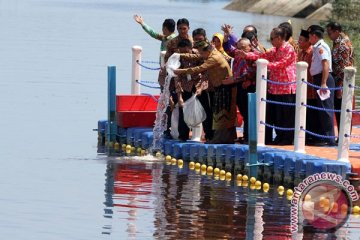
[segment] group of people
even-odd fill
[[[239,38],[234,34],[232,25],[224,24],[221,28],[224,33],[216,33],[209,40],[204,29],[200,28],[194,30],[189,34],[190,26],[189,21],[184,18],[178,20],[176,25],[174,19],[166,19],[163,24],[162,33],[157,33],[145,23],[141,16],[135,15],[134,19],[153,37],[161,41],[161,50],[166,51],[165,62],[173,53],[180,54],[181,67],[173,72],[178,76],[171,80],[170,88],[172,102],[180,107],[178,129],[180,139],[186,141],[189,137],[189,129],[183,119],[182,105],[195,93],[206,113],[207,117],[203,123],[206,143],[233,143],[237,141],[244,143],[248,143],[248,94],[256,91],[256,68],[255,61],[260,58],[268,59],[268,76],[267,99],[278,102],[295,103],[296,83],[296,62],[303,61],[308,62],[308,82],[316,85],[321,88],[318,94],[313,87],[308,87],[307,104],[321,108],[334,109],[341,109],[342,90],[333,91],[334,86],[343,86],[344,68],[354,64],[353,48],[349,39],[343,32],[340,23],[330,22],[326,27],[327,34],[333,42],[332,51],[324,40],[325,29],[318,25],[311,25],[307,30],[301,30],[298,42],[294,41],[292,27],[289,22],[285,22],[272,29],[269,37],[273,48],[267,49],[259,42],[256,27],[252,25],[245,26]],[[313,133],[328,136],[334,136],[334,114],[329,111],[318,111],[308,108],[306,129]],[[295,108],[289,105],[267,104],[266,124],[283,128],[293,128],[295,119]],[[293,144],[294,132],[275,129],[276,137],[273,137],[273,127],[266,127],[265,144],[288,145]],[[335,139],[326,137],[317,137],[309,132],[306,136],[306,144],[319,146],[336,145]],[[243,117],[244,129],[242,138],[237,138],[236,129],[236,107]],[[165,69],[161,69],[159,75],[159,84],[163,86],[166,75]],[[322,101],[320,95],[325,94],[330,90],[330,97]],[[340,113],[336,113],[337,126],[340,122]],[[174,34],[177,27],[178,35]]]

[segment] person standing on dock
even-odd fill
[[[214,135],[212,139],[206,143],[221,144],[229,144],[234,143],[234,139],[236,138],[236,131],[235,127],[236,121],[236,85],[224,85],[222,81],[227,78],[232,76],[231,68],[221,53],[217,50],[207,41],[195,42],[194,47],[198,49],[199,54],[180,54],[181,59],[203,59],[204,63],[199,66],[189,68],[173,70],[176,75],[189,74],[194,74],[198,73],[207,74],[208,80],[214,88],[214,96],[212,108],[213,110],[213,125]]]
[[[286,35],[283,28],[275,28],[271,31],[270,38],[273,47],[268,51],[261,54],[253,52],[246,53],[246,52],[238,49],[236,54],[245,59],[255,61],[260,58],[266,59],[269,61],[268,68],[270,71],[269,78],[272,82],[268,82],[268,87],[267,100],[289,103],[295,103],[295,98],[296,86],[295,82],[296,78],[296,54],[294,48],[289,43],[285,41]],[[266,119],[267,124],[285,128],[293,128],[295,123],[295,107],[275,104],[267,104]],[[272,128],[266,127],[265,144],[288,145],[293,145],[294,132],[292,131],[276,130],[276,137],[274,141],[272,141]]]
[[[181,40],[183,39],[187,39],[192,43],[193,42],[191,37],[188,33],[190,28],[189,26],[189,22],[186,18],[182,18],[177,21],[177,26],[178,36],[175,37],[170,40],[167,44],[167,49],[164,58],[165,63],[166,63],[169,57],[174,53],[178,53],[179,51],[178,45]],[[163,91],[163,87],[165,83],[166,75],[167,74],[165,68],[161,68],[159,74],[158,82],[159,82],[161,90]],[[175,102],[176,102],[177,96],[175,89],[175,83],[173,77],[170,81],[169,89],[171,98]],[[165,137],[171,138],[170,132],[171,120],[171,110],[169,106],[167,111],[168,119],[167,129],[164,133]]]
[[[297,54],[299,51],[299,47],[297,43],[295,41],[293,37],[293,29],[291,23],[289,21],[287,22],[280,23],[278,27],[281,28],[283,28],[286,34],[286,38],[285,39],[294,49]]]
[[[203,78],[201,74],[188,74],[186,75],[180,75],[175,77],[175,83],[177,95],[177,101],[179,108],[178,130],[179,134],[179,140],[185,141],[189,139],[189,134],[190,130],[184,120],[184,115],[183,111],[184,101],[190,99],[195,92],[196,94],[196,85],[200,83]],[[189,39],[183,39],[178,43],[179,52],[184,54],[188,53],[192,54],[196,54],[192,47],[192,44]],[[180,61],[181,65],[179,69],[184,68],[194,67],[199,65],[203,62],[201,60],[197,60],[187,59],[182,58]],[[208,99],[207,95],[205,100]],[[199,95],[199,101],[201,95]]]
[[[221,53],[223,54],[224,58],[228,61],[229,65],[231,65],[232,57],[229,56],[225,51],[223,47],[223,42],[224,36],[220,33],[215,33],[212,38],[211,44]]]
[[[340,24],[336,22],[331,22],[326,26],[327,30],[328,37],[333,41],[332,57],[333,75],[335,81],[335,85],[338,87],[343,86],[344,72],[345,67],[353,66],[354,62],[354,51],[350,40],[347,35],[342,32],[342,28]],[[334,105],[335,110],[341,110],[342,98],[342,90],[336,90],[335,92]],[[335,115],[336,117],[338,132],[340,127],[340,120],[341,112],[336,112]]]
[[[167,45],[167,48],[165,56],[165,62],[167,62],[168,58],[174,53],[178,52],[178,44],[181,40],[182,39],[189,39],[191,42],[192,44],[193,40],[192,38],[189,34],[190,26],[189,27],[189,22],[186,18],[182,18],[177,21],[177,27],[178,35],[169,41]]]
[[[213,138],[214,132],[212,128],[213,118],[212,107],[211,109],[214,93],[214,89],[211,83],[208,79],[206,74],[201,74],[202,78],[201,83],[196,85],[198,98],[203,107],[205,111],[207,116],[205,120],[202,124],[205,135],[205,140],[208,142]],[[194,30],[193,29],[192,36],[194,43],[204,41],[208,41],[207,39],[206,30],[202,28],[198,28]],[[198,60],[199,66],[204,62],[202,58],[199,62]],[[198,50],[194,48],[193,50],[194,52],[198,53]]]
[[[298,56],[298,62],[302,61],[308,63],[307,74],[307,81],[312,84],[314,84],[314,81],[310,73],[311,63],[312,62],[313,50],[312,46],[309,40],[309,32],[305,30],[301,30],[298,42],[299,49]],[[319,128],[319,121],[316,120],[318,119],[316,116],[319,111],[309,108],[308,107],[306,117],[306,129],[312,132],[316,132]],[[307,87],[307,105],[316,106],[316,90],[311,87]],[[313,136],[307,133],[306,136],[306,144],[311,145],[314,141]]]
[[[253,25],[248,25],[244,27],[243,32],[241,37],[244,38],[244,37],[249,39],[251,43],[253,51],[256,52],[263,53],[267,51],[265,47],[260,43],[258,39],[257,30],[255,26]],[[248,35],[248,33],[254,33],[249,35]],[[251,38],[249,36],[250,36],[253,35]]]
[[[159,33],[154,30],[150,26],[145,23],[142,17],[138,15],[134,15],[134,17],[135,21],[141,25],[145,32],[149,34],[152,37],[156,39],[161,41],[160,51],[166,51],[168,42],[176,36],[175,32],[175,21],[172,19],[165,19],[162,25],[162,33]]]
[[[241,38],[247,38],[250,40],[253,53],[254,52],[262,53],[266,52],[266,48],[258,41],[257,32],[257,28],[253,25],[248,25],[244,27],[243,32],[241,36]],[[236,48],[237,41],[238,41],[237,37],[233,33],[233,28],[230,24],[225,24],[221,27],[224,32],[223,48],[229,55],[229,52]]]
[[[328,91],[328,88],[334,88],[335,84],[334,80],[331,74],[332,70],[332,66],[331,53],[330,49],[323,39],[324,30],[321,26],[317,25],[312,25],[308,28],[309,36],[309,40],[313,47],[313,54],[312,61],[310,69],[310,73],[314,80],[315,85],[322,87],[317,95],[316,107],[328,109],[334,109],[334,91],[330,89],[330,96],[322,101],[319,95],[325,96]],[[318,115],[313,118],[320,122],[319,127],[318,133],[322,135],[329,136],[334,136],[334,115],[332,111],[318,111]],[[318,138],[314,145],[319,146],[335,146],[335,140],[331,138]]]
[[[256,69],[254,66],[254,61],[244,59],[239,57],[234,54],[234,59],[232,68],[233,74],[233,78],[226,81],[231,81],[237,85],[237,94],[236,99],[237,106],[243,118],[243,137],[236,140],[243,144],[248,144],[248,93],[254,93],[256,89]],[[251,41],[247,38],[241,38],[237,43],[237,49],[242,50],[247,53],[252,51]],[[235,53],[235,50],[231,52]]]
[[[236,49],[243,50],[246,52],[251,52],[259,54],[266,52],[266,50],[259,42],[257,38],[257,30],[255,26],[251,25],[244,27],[242,35],[240,40],[236,41],[236,36],[232,32],[233,27],[227,24],[223,24],[222,29],[224,32],[224,36],[226,36],[227,42],[222,45],[226,48],[226,51],[229,56],[233,57],[232,65],[232,69],[234,77],[234,80],[237,86],[237,106],[243,118],[243,136],[236,139],[237,142],[242,143],[248,143],[248,99],[247,93],[255,93],[256,86],[253,80],[253,72],[256,72],[256,68],[251,67],[255,63],[252,61],[243,59],[235,55]]]
[[[193,41],[196,42],[203,41],[207,40],[206,31],[206,30],[202,28],[198,28],[194,30],[193,29],[192,35]]]
[[[160,49],[160,53],[161,51],[165,51],[167,50],[167,46],[170,40],[176,37],[175,30],[175,21],[172,19],[165,19],[162,25],[162,33],[159,33],[154,30],[150,26],[145,23],[142,17],[138,15],[134,15],[134,20],[141,25],[145,32],[149,34],[152,37],[156,39],[161,41]],[[164,69],[160,69],[158,77],[158,81],[160,85],[161,89],[164,84],[166,75],[166,71]],[[161,55],[159,55],[159,64],[161,60]],[[174,88],[174,85],[172,85],[172,88]]]

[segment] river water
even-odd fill
[[[106,118],[107,66],[117,65],[117,93],[130,93],[131,46],[136,45],[144,46],[143,59],[153,61],[158,59],[159,42],[150,39],[134,21],[131,16],[136,13],[142,14],[147,23],[159,30],[163,19],[186,17],[190,20],[191,28],[204,27],[210,35],[219,30],[219,26],[225,22],[234,24],[238,33],[246,23],[258,25],[262,41],[266,38],[270,29],[288,18],[256,15],[222,10],[227,1],[175,1],[159,0],[155,1],[137,0],[129,1],[117,0],[0,0],[0,80],[0,125],[2,129],[0,144],[1,165],[0,170],[0,239],[154,239],[225,239],[229,238],[236,239],[289,239],[289,202],[272,191],[265,193],[212,180],[188,170],[144,159],[109,158],[97,154],[97,134],[92,131],[98,120]],[[351,216],[349,223],[333,234],[307,234],[311,237],[334,239],[335,235],[354,239],[359,237],[359,219]],[[144,80],[154,81],[156,74],[144,71],[142,76]],[[152,93],[157,91],[144,89],[143,92]],[[293,20],[294,24],[301,25],[301,21]]]

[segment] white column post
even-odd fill
[[[167,51],[161,51],[160,58],[160,66],[161,68],[165,67],[165,58],[164,60],[166,52]]]
[[[137,63],[140,62],[141,64],[141,57],[142,47],[140,46],[133,46],[132,49],[132,79],[131,90],[131,94],[136,95],[140,95],[140,85],[135,81],[140,81],[141,79],[141,66]]]
[[[295,121],[294,144],[294,151],[296,152],[305,153],[305,132],[300,129],[302,127],[306,130],[306,107],[301,104],[307,104],[307,84],[301,80],[307,81],[307,72],[308,64],[305,62],[298,62],[296,65],[296,84],[297,82],[296,91],[296,98]]]
[[[352,67],[345,67],[344,71],[343,92],[342,97],[341,113],[340,124],[339,134],[338,149],[338,155],[337,160],[344,162],[349,162],[349,155],[350,137],[345,137],[345,133],[350,136],[352,116],[352,107],[354,91],[354,87],[351,87],[348,85],[355,86],[355,80],[356,68]]]
[[[266,99],[267,91],[267,82],[263,80],[263,78],[267,79],[267,66],[269,62],[267,60],[263,59],[258,59],[256,62],[257,67],[256,80],[256,96],[257,106],[256,111],[257,117],[257,132],[258,130],[257,139],[257,145],[260,146],[264,146],[265,144],[265,125],[261,124],[260,125],[260,121],[266,122],[265,115],[266,117],[266,102],[260,100],[263,98]]]

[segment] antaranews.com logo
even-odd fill
[[[293,233],[298,232],[302,232],[303,228],[305,227],[319,231],[328,231],[335,230],[342,226],[347,221],[352,209],[352,202],[358,200],[359,197],[355,189],[348,180],[343,180],[341,176],[334,173],[324,172],[322,173],[317,173],[307,177],[298,186],[294,188],[294,193],[291,202],[291,230]]]

